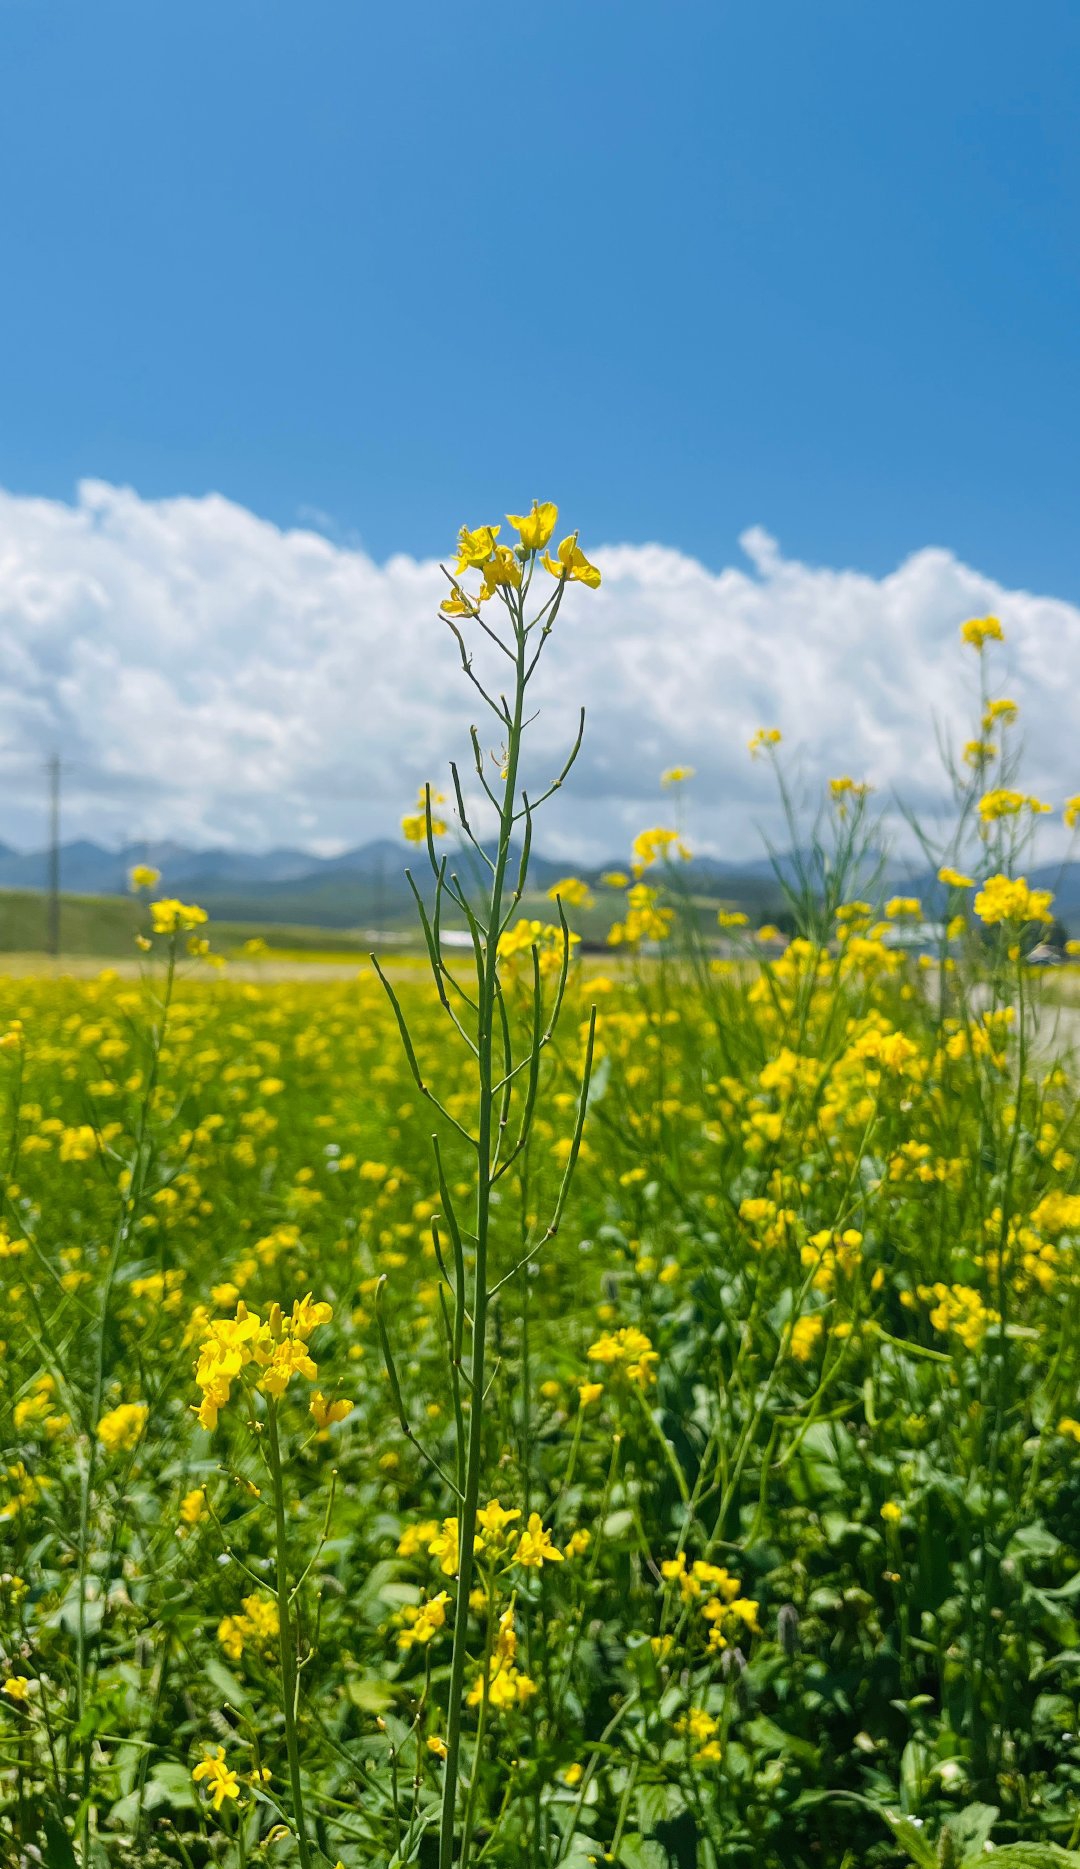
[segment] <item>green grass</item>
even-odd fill
[[[65,895],[61,897],[60,932],[60,958],[128,959],[135,951],[135,937],[148,921],[145,905],[127,897]],[[261,939],[281,959],[335,961],[366,955],[373,943],[370,931],[300,925],[211,920],[210,932],[213,946],[221,954],[236,955],[250,939]],[[47,953],[47,898],[39,892],[0,890],[0,953],[33,955]]]
[[[371,927],[346,928],[307,923],[218,919],[211,908],[210,936],[214,950],[229,957],[238,954],[248,940],[261,939],[281,961],[334,963],[368,954],[374,942]],[[114,960],[132,957],[136,934],[147,926],[146,906],[129,897],[65,894],[61,896],[60,958]],[[48,953],[48,898],[41,892],[0,890],[0,953],[26,955]],[[609,926],[625,911],[622,891],[598,890],[592,907],[567,912],[570,925],[589,946],[603,946]],[[750,907],[740,902],[695,896],[691,900],[695,920],[703,935],[714,931],[717,908]],[[519,906],[522,916],[547,922],[556,920],[556,908],[544,891],[528,891]],[[394,951],[418,951],[419,937],[415,924],[386,928],[386,938]],[[454,928],[456,919],[447,913],[443,925]]]

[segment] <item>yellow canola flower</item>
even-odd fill
[[[676,857],[684,861],[689,860],[691,853],[678,831],[663,827],[653,827],[636,834],[631,849],[632,864],[635,875],[640,876],[642,872],[660,861],[666,861]]]
[[[748,743],[748,749],[752,757],[756,757],[758,753],[776,746],[782,742],[782,732],[776,728],[758,728]]]
[[[860,800],[869,796],[873,788],[867,783],[857,781],[848,775],[843,775],[829,780],[829,790],[833,802],[843,806],[849,798]]]
[[[694,777],[696,769],[691,766],[675,766],[665,770],[661,775],[661,785],[670,786],[686,783]]]
[[[1063,808],[1063,816],[1066,827],[1070,829],[1074,828],[1080,815],[1080,794],[1069,797],[1065,802]]]
[[[160,871],[150,866],[144,865],[134,865],[129,872],[129,885],[133,892],[145,888],[153,888],[160,880]]]
[[[609,945],[636,945],[642,941],[663,941],[670,935],[675,913],[671,908],[659,906],[659,891],[643,883],[637,883],[627,891],[627,913],[624,921],[613,924],[606,938]]]
[[[715,1763],[723,1758],[722,1744],[715,1736],[720,1730],[720,1721],[704,1708],[691,1708],[687,1714],[675,1722],[674,1730],[677,1736],[686,1738],[694,1743],[698,1748],[694,1755],[695,1763]]]
[[[572,907],[589,908],[593,906],[594,899],[587,885],[582,879],[573,876],[560,879],[547,890],[547,897],[553,901],[561,901],[565,906]]]
[[[545,1562],[564,1562],[564,1554],[555,1546],[538,1513],[534,1512],[529,1517],[527,1527],[521,1534],[514,1555],[514,1561],[528,1568],[541,1569]]]
[[[60,1161],[78,1163],[92,1159],[98,1153],[98,1139],[95,1131],[90,1125],[77,1125],[64,1129],[60,1137],[58,1153]]]
[[[687,1733],[692,1737],[699,1740],[709,1737],[719,1729],[719,1721],[704,1708],[692,1708],[689,1713],[676,1722],[675,1731],[680,1734]]]
[[[351,1412],[354,1405],[352,1401],[343,1398],[328,1402],[320,1390],[315,1390],[309,1406],[309,1411],[321,1431],[344,1420]]]
[[[269,1648],[278,1637],[280,1628],[278,1608],[275,1602],[252,1593],[242,1599],[242,1613],[235,1616],[229,1615],[221,1619],[217,1631],[217,1639],[230,1660],[236,1661],[240,1659],[247,1644],[251,1643],[262,1649]]]
[[[1000,1323],[999,1311],[985,1305],[979,1292],[972,1287],[961,1284],[948,1285],[938,1282],[931,1286],[917,1286],[917,1295],[925,1304],[933,1302],[929,1314],[932,1326],[943,1335],[955,1333],[968,1350],[977,1350],[989,1328]]]
[[[225,1762],[225,1750],[220,1745],[214,1754],[209,1754],[193,1768],[192,1777],[196,1783],[205,1782],[207,1792],[211,1799],[215,1812],[220,1811],[225,1800],[238,1801],[240,1792],[240,1784],[237,1775]]]
[[[447,616],[479,616],[479,603],[485,600],[486,592],[473,597],[459,584],[455,583],[449,596],[441,601],[440,610]]]
[[[430,1555],[437,1561],[443,1574],[451,1578],[457,1574],[460,1558],[459,1527],[458,1518],[454,1516],[443,1519],[442,1528],[429,1542]]]
[[[1031,1213],[1031,1225],[1043,1233],[1058,1238],[1063,1234],[1080,1231],[1080,1195],[1069,1194],[1055,1189],[1042,1198]]]
[[[397,1554],[403,1557],[411,1557],[429,1549],[433,1541],[439,1534],[438,1521],[428,1520],[406,1527],[398,1543]]]
[[[294,1302],[291,1314],[284,1314],[278,1304],[272,1305],[265,1320],[239,1300],[234,1317],[213,1320],[203,1336],[195,1369],[195,1382],[203,1397],[196,1411],[201,1426],[210,1431],[216,1428],[219,1412],[229,1401],[233,1383],[251,1367],[259,1373],[254,1377],[262,1391],[278,1400],[295,1374],[315,1382],[319,1371],[306,1346],[314,1330],[332,1319],[332,1308],[324,1302],[314,1302],[310,1293]]]
[[[539,503],[534,499],[529,515],[507,514],[508,521],[519,534],[521,545],[527,552],[535,552],[547,544],[553,535],[558,516],[558,507],[552,502]]]
[[[458,534],[458,561],[455,567],[455,575],[459,576],[467,569],[481,567],[492,556],[501,526],[481,526],[471,531],[463,525]]]
[[[1032,921],[1050,922],[1053,918],[1053,894],[1049,890],[1029,888],[1025,878],[1009,878],[1001,873],[988,879],[976,896],[974,902],[975,913],[984,924],[1017,923]]]
[[[799,1317],[792,1330],[790,1344],[791,1353],[795,1360],[804,1363],[809,1361],[823,1334],[824,1322],[820,1313],[812,1313]]]
[[[953,888],[967,888],[974,887],[974,879],[950,866],[942,866],[937,873],[938,881],[944,885]]]
[[[407,842],[418,844],[426,843],[428,827],[428,799],[430,795],[431,817],[431,833],[433,838],[441,838],[447,834],[448,824],[437,812],[436,807],[445,803],[445,795],[431,788],[421,786],[419,790],[416,811],[401,818],[401,830]]]
[[[581,581],[589,588],[598,588],[601,582],[601,574],[598,568],[587,559],[577,544],[578,533],[574,532],[563,539],[558,547],[557,560],[553,560],[550,554],[546,552],[540,561],[548,572],[557,579]]]
[[[513,1663],[500,1667],[491,1675],[488,1685],[488,1700],[492,1708],[501,1711],[526,1704],[537,1692],[536,1684]],[[467,1705],[476,1706],[482,1701],[484,1693],[483,1676],[478,1676],[467,1698]]]
[[[514,551],[509,546],[498,546],[492,556],[482,567],[483,584],[478,601],[484,601],[491,597],[499,586],[519,587],[522,580],[522,567]]]
[[[760,1606],[757,1599],[738,1597],[727,1602],[715,1600],[705,1605],[703,1615],[710,1622],[709,1647],[712,1652],[720,1652],[748,1636],[761,1634],[758,1612]]]
[[[406,1651],[415,1646],[426,1646],[445,1628],[447,1619],[447,1607],[451,1600],[448,1592],[443,1591],[420,1606],[407,1605],[402,1613],[406,1624],[398,1633],[397,1642],[399,1649]]]
[[[186,1493],[180,1505],[179,1516],[183,1524],[190,1527],[199,1523],[206,1514],[206,1496],[204,1488],[198,1487]]]
[[[1001,642],[1005,639],[1001,623],[996,616],[970,619],[961,626],[960,634],[964,643],[981,653],[986,643],[991,640]]]
[[[636,1386],[645,1388],[655,1380],[654,1366],[660,1359],[646,1334],[634,1326],[618,1328],[614,1333],[605,1333],[587,1349],[588,1359],[610,1366],[615,1373],[622,1373]]]
[[[499,961],[512,964],[530,955],[536,947],[540,973],[542,978],[561,970],[565,951],[565,938],[560,924],[545,924],[535,919],[520,917],[512,928],[505,930],[498,938],[497,953]],[[580,936],[571,931],[568,936],[571,950],[580,944]]]
[[[176,932],[193,930],[208,921],[207,911],[196,905],[185,904],[176,899],[160,899],[150,904],[152,925],[154,934],[171,934]]]
[[[998,788],[983,795],[979,802],[980,817],[985,824],[1019,814],[1026,809],[1034,815],[1044,815],[1051,812],[1052,807],[1032,795],[1005,788]]]
[[[482,1550],[488,1541],[501,1541],[509,1527],[522,1517],[519,1509],[503,1507],[497,1498],[489,1501],[488,1505],[477,1510],[476,1520],[481,1534],[476,1541],[476,1548]]]
[[[728,1604],[740,1597],[741,1583],[724,1567],[715,1565],[705,1560],[695,1560],[689,1565],[684,1551],[679,1551],[674,1559],[661,1561],[661,1578],[666,1582],[677,1582],[683,1602],[691,1602],[706,1594],[717,1599],[722,1604]]]
[[[468,1706],[478,1706],[486,1697],[491,1708],[504,1711],[525,1704],[537,1691],[535,1683],[516,1666],[517,1638],[514,1626],[514,1613],[512,1605],[502,1613],[492,1650],[488,1672],[477,1676],[467,1698]]]
[[[963,749],[963,758],[965,763],[971,767],[976,768],[994,758],[999,750],[996,744],[987,740],[980,739],[967,742]]]
[[[96,1431],[98,1439],[110,1454],[133,1449],[141,1438],[144,1431],[149,1412],[148,1405],[144,1403],[122,1404],[105,1414],[98,1422]]]

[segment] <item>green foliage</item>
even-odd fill
[[[789,907],[799,934],[716,961],[659,859],[629,888],[609,966],[580,965],[557,907],[548,926],[521,915],[509,854],[521,709],[514,705],[495,771],[509,772],[493,886],[467,974],[446,965],[438,929],[452,870],[431,847],[432,884],[417,894],[428,964],[302,984],[188,960],[203,939],[193,910],[172,909],[141,979],[0,980],[0,1441],[0,1796],[12,1860],[104,1869],[275,1863],[570,1869],[965,1869],[987,1858],[1020,1869],[1075,1861],[1080,1764],[1080,1129],[1071,1063],[1054,1052],[1043,979],[1025,969],[1011,924],[985,932],[967,894],[933,957],[891,943],[855,895],[866,806],[847,786]],[[980,880],[1017,853],[975,833]]]

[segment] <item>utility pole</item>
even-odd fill
[[[49,837],[47,891],[47,951],[54,958],[59,958],[60,952],[60,785],[61,763],[59,754],[52,754],[47,763],[49,790]]]

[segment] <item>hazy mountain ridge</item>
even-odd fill
[[[413,900],[405,871],[411,868],[421,889],[431,888],[427,849],[384,837],[330,857],[287,847],[256,853],[217,848],[199,850],[171,841],[141,841],[113,851],[84,838],[60,846],[60,891],[73,895],[114,896],[128,894],[130,871],[135,864],[149,864],[161,871],[161,889],[199,902],[221,919],[322,924],[329,927],[392,923],[411,913]],[[49,859],[47,851],[20,852],[0,844],[0,889],[42,891],[49,887]],[[569,866],[534,853],[530,863],[530,888],[543,891],[571,871]],[[483,865],[473,850],[445,847],[450,871],[478,883]]]
[[[328,858],[290,846],[255,853],[222,848],[196,849],[173,841],[141,842],[113,851],[88,839],[72,840],[60,848],[60,887],[67,895],[112,896],[127,894],[132,865],[148,863],[162,871],[162,889],[203,903],[220,918],[253,921],[315,923],[336,927],[397,922],[411,912],[412,898],[405,872],[408,866],[425,893],[431,885],[426,849],[383,837]],[[739,861],[701,855],[677,871],[689,893],[738,902],[752,912],[772,915],[784,905],[781,883],[795,884],[803,858],[792,852]],[[874,890],[921,896],[930,917],[944,912],[944,893],[933,874],[911,862],[884,866]],[[0,889],[41,891],[48,887],[48,852],[20,852],[0,843]],[[1031,884],[1052,889],[1061,917],[1080,915],[1080,861],[1036,866],[1027,873]],[[573,872],[595,886],[606,869],[626,869],[625,861],[585,867],[533,853],[530,863],[530,893],[544,892],[562,877]],[[445,846],[449,869],[478,884],[484,867],[474,851]]]

